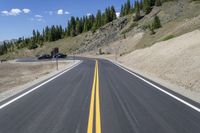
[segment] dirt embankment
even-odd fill
[[[200,102],[200,30],[195,30],[195,31],[188,33],[176,38],[170,40],[157,43],[150,47],[143,49],[134,51],[131,53],[120,58],[120,62],[126,65],[134,70],[138,70],[143,73],[168,82],[179,86],[185,89],[181,90],[177,89],[175,91],[179,92],[186,96],[187,96],[196,101]],[[189,93],[187,92],[191,92],[191,96]]]
[[[56,71],[56,66],[55,62],[43,62],[25,63],[19,63],[12,62],[8,63],[4,63],[0,64],[0,93],[5,92],[3,91],[9,90],[14,88],[25,84],[31,81],[33,81],[46,75]],[[59,69],[62,69],[66,67],[70,62],[63,62],[59,63]]]

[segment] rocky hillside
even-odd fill
[[[63,53],[71,54],[74,53],[79,54],[83,53],[88,54],[95,54],[101,52],[101,54],[117,54],[119,56],[129,53],[137,49],[144,48],[152,45],[158,42],[179,36],[183,34],[194,30],[200,28],[200,2],[188,0],[177,0],[175,1],[165,2],[162,6],[158,7],[153,7],[152,11],[147,15],[141,12],[142,18],[138,21],[134,21],[134,14],[127,16],[118,18],[118,19],[102,27],[94,33],[92,32],[87,32],[82,34],[75,37],[70,37],[53,42],[49,43],[45,43],[44,46],[35,50],[30,50],[26,49],[18,50],[12,53],[10,53],[1,57],[0,58],[12,58],[28,56],[33,56],[41,54],[48,53],[55,47],[59,47]],[[154,31],[156,33],[152,35],[149,30],[148,25],[152,23],[153,19],[157,15],[160,19],[162,27]]]
[[[200,28],[200,2],[192,2],[189,0],[176,0],[178,1],[168,2],[164,3],[161,7],[154,7],[149,15],[144,15],[142,19],[137,22],[133,20],[134,15],[130,15],[116,20],[101,28],[94,34],[90,34],[86,37],[85,41],[82,46],[79,50],[79,52],[85,52],[94,50],[97,52],[98,48],[102,48],[105,53],[113,53],[117,51],[119,55],[123,55],[132,51],[139,48],[144,48],[152,45],[157,42],[158,42],[178,36],[194,30]],[[154,35],[151,35],[149,30],[147,26],[152,23],[153,19],[156,15],[160,18],[162,27],[160,29],[156,30]],[[132,40],[132,46],[128,43]],[[124,47],[128,47],[125,50]],[[134,38],[136,39],[134,42]],[[140,13],[143,14],[145,13]]]

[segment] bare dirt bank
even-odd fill
[[[12,61],[12,62],[0,64],[0,101],[1,101],[9,97],[18,93],[23,90],[28,88],[62,71],[77,63],[77,60],[76,62],[70,61],[65,61],[59,62],[59,70],[56,69],[56,65],[55,62],[49,61],[50,62],[45,62],[21,63],[17,63]]]
[[[118,59],[123,64],[134,70],[147,76],[154,77],[155,80],[160,81],[160,83],[167,85],[168,83],[175,86],[172,86],[170,88],[177,92],[178,92],[200,103],[200,30],[195,30],[195,31],[188,33],[176,38],[166,41],[157,43],[150,47],[143,49],[137,50]],[[175,87],[176,86],[179,86],[179,88]]]

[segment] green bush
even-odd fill
[[[34,44],[29,45],[28,48],[29,50],[38,48],[38,45],[37,45],[33,43]]]
[[[154,29],[158,29],[161,28],[161,24],[160,20],[158,16],[156,16],[155,15],[154,20],[152,25]]]
[[[169,40],[175,37],[174,35],[169,35],[165,37],[162,41],[164,41]]]

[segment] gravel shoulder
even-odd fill
[[[4,63],[0,64],[0,102],[8,98],[17,94],[26,89],[51,77],[74,65],[80,61],[60,61],[59,64],[59,70],[56,70],[56,67],[55,62],[51,61],[45,62],[35,62],[29,63],[31,62],[22,63],[11,61],[7,62],[9,63]]]
[[[136,72],[165,86],[170,89],[183,95],[191,99],[200,103],[200,51],[200,30],[195,30],[195,31],[188,33],[176,38],[170,40],[157,43],[152,46],[147,48],[134,51],[120,58],[119,62],[123,64],[127,67]]]

